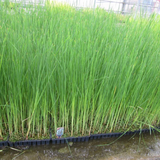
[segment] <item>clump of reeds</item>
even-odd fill
[[[67,5],[47,4],[43,7],[39,6],[35,8],[27,7],[25,10],[19,7],[10,12],[1,1],[0,6],[0,108],[0,138],[8,134],[12,136],[20,133],[26,137],[46,137],[49,133],[49,128],[53,129],[53,133],[59,127],[64,127],[66,136],[87,135],[94,133],[99,133],[131,130],[159,125],[160,110],[159,109],[160,103],[159,99],[160,95],[160,44],[159,38],[160,34],[160,24],[154,21],[153,17],[148,19],[127,17],[122,26],[115,13],[108,13],[101,9],[90,10],[88,9],[79,11]]]

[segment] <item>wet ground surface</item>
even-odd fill
[[[9,160],[13,159],[18,160],[69,160],[67,159],[76,160],[130,160],[160,160],[160,134],[155,133],[157,134],[152,133],[151,136],[148,132],[147,134],[142,134],[141,136],[137,135],[133,136],[124,136],[117,140],[117,138],[105,138],[98,140],[91,140],[88,142],[77,142],[72,144],[71,143],[69,148],[67,144],[63,144],[38,146],[34,146],[29,147],[29,149],[21,151],[10,149],[12,148],[7,148],[1,152],[0,153],[0,160]],[[106,145],[104,146],[97,146],[99,145]]]

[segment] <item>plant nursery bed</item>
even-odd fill
[[[0,2],[0,42],[0,81],[1,85],[0,96],[0,141],[0,146],[23,146],[67,143],[67,141],[79,142],[83,142],[95,139],[115,137],[121,137],[125,135],[140,134],[146,132],[150,133],[155,129],[160,132],[155,126],[160,126],[159,120],[160,114],[160,103],[159,99],[160,95],[160,74],[159,33],[160,23],[156,23],[160,18],[156,16],[144,17],[124,16],[107,12],[103,9],[97,8],[93,10],[91,9],[77,10],[71,5],[46,2],[44,7],[37,5],[34,9],[30,6],[25,6],[24,10],[19,3],[15,4],[8,1],[4,3]],[[64,128],[64,132],[63,137],[56,133],[57,127]],[[150,128],[142,130],[135,130],[141,128]],[[51,131],[54,135],[49,135]],[[152,126],[152,129],[147,126]]]

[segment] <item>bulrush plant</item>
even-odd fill
[[[7,9],[0,1],[0,104],[0,140],[5,138],[9,133],[11,140],[24,139],[40,139],[49,137],[49,129],[51,128],[53,138],[58,127],[64,127],[65,132],[65,136],[80,136],[98,133],[104,133],[125,131],[159,126],[160,108],[160,103],[159,99],[160,95],[160,43],[159,39],[160,33],[160,23],[156,22],[153,16],[149,18],[138,17],[135,19],[131,17],[125,17],[125,23],[118,26],[119,20],[116,13],[109,13],[97,7],[94,11],[90,9],[78,10],[66,4],[48,3],[43,7],[39,5],[33,9],[28,5],[24,11],[20,7],[8,14]]]

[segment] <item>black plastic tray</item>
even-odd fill
[[[8,141],[4,141],[0,142],[0,147],[8,146],[12,147],[21,146],[29,146],[34,145],[32,146],[41,145],[47,145],[52,143],[53,144],[63,144],[69,142],[86,142],[90,140],[104,138],[119,137],[123,135],[123,136],[128,135],[132,135],[142,133],[146,133],[156,131],[156,129],[150,128],[151,129],[136,130],[132,132],[133,131],[129,131],[125,133],[110,133],[98,134],[94,134],[89,136],[81,137],[72,137],[64,138],[60,138],[52,139],[50,136],[50,139],[38,140],[28,140],[12,142]],[[160,127],[157,127],[157,129],[160,129]]]
[[[21,146],[29,146],[34,145],[32,146],[41,145],[46,145],[51,143],[51,139],[45,139],[43,140],[28,140],[20,141],[12,142],[8,141],[8,146],[12,147]]]

